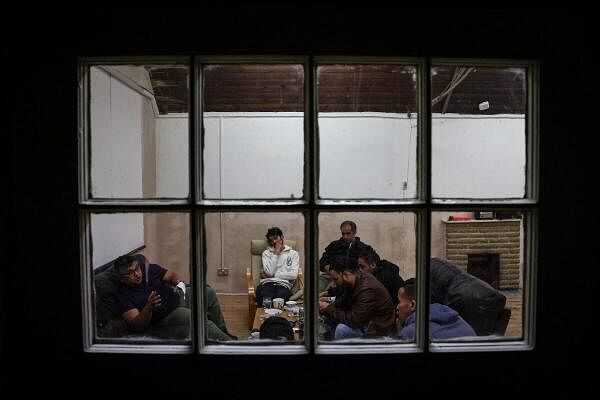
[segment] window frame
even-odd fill
[[[503,60],[486,59],[324,56],[220,56],[193,55],[167,57],[81,57],[78,61],[78,165],[81,275],[84,351],[104,353],[213,354],[358,354],[499,351],[532,350],[535,344],[535,319],[537,288],[537,257],[539,198],[539,63],[531,60]],[[431,216],[433,211],[474,210],[509,210],[522,212],[524,216],[524,238],[523,337],[521,341],[441,343],[433,343],[428,340],[428,307],[418,307],[416,336],[414,343],[356,344],[351,345],[317,344],[318,332],[318,293],[314,290],[318,277],[318,216],[319,212],[377,212],[384,211],[416,213],[416,271],[418,304],[427,304],[429,300],[429,262],[431,251]],[[302,199],[286,200],[203,200],[203,153],[202,64],[240,64],[244,63],[269,64],[300,63],[304,68],[304,171]],[[408,64],[417,66],[417,198],[405,200],[339,200],[319,199],[319,152],[317,66],[338,63],[349,64]],[[190,94],[188,139],[189,147],[189,193],[187,199],[92,199],[89,190],[90,179],[89,70],[93,65],[172,64],[178,62],[188,65]],[[206,264],[204,215],[209,212],[302,212],[305,220],[305,294],[306,325],[304,344],[260,345],[246,343],[206,344],[204,336],[204,291]],[[95,318],[92,283],[90,217],[93,212],[160,212],[188,212],[190,219],[190,276],[195,289],[193,295],[191,345],[155,344],[108,344],[94,342]],[[522,199],[432,199],[431,194],[431,66],[435,65],[455,65],[527,67],[526,156],[526,196]]]

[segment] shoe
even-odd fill
[[[238,338],[238,337],[229,333],[230,332],[225,332],[232,340],[236,340],[237,342]]]

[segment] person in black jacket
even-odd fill
[[[399,273],[399,267],[387,260],[382,260],[372,247],[367,245],[358,258],[358,266],[364,271],[369,272],[377,278],[387,289],[394,304],[398,304],[398,289],[405,283]]]
[[[331,278],[329,275],[329,271],[332,260],[338,256],[342,256],[346,258],[352,258],[356,259],[361,252],[365,249],[367,245],[361,241],[359,237],[356,236],[357,226],[355,222],[347,220],[342,222],[340,226],[341,238],[330,243],[325,249],[319,261],[319,267],[321,272],[319,280],[319,291],[322,292],[331,286]]]
[[[351,221],[343,221],[340,226],[341,238],[332,242],[326,247],[324,252],[320,259],[319,264],[320,271],[327,272],[333,257],[340,255],[346,257],[357,258],[362,251],[368,246],[359,239],[361,238],[356,236],[357,226],[355,222]]]

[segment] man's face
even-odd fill
[[[123,283],[129,286],[137,286],[141,283],[142,279],[142,274],[140,266],[137,261],[135,261],[129,264],[127,272],[121,273],[120,275]]]
[[[269,245],[275,247],[276,243],[278,243],[282,244],[283,240],[283,237],[279,235],[274,235],[276,236],[269,236],[268,239]]]
[[[375,263],[369,264],[364,258],[360,257],[358,259],[358,264],[361,269],[362,270],[366,272],[373,273],[373,272],[376,268],[376,264]]]
[[[400,324],[402,325],[409,315],[415,311],[415,301],[409,299],[406,295],[405,290],[402,286],[398,292],[398,299],[399,301],[396,307],[396,315],[399,320]]]
[[[341,229],[341,235],[343,240],[347,242],[354,240],[355,236],[355,232],[353,232],[351,226],[349,225],[343,225]]]

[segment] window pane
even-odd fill
[[[188,102],[189,94],[187,65],[103,65],[90,67],[90,123],[91,185],[89,189],[93,198],[186,198],[189,192],[188,161]]]
[[[319,197],[323,199],[410,199],[416,197],[416,152],[417,134],[416,67],[399,65],[322,65],[317,68],[319,155]]]
[[[476,212],[432,212],[431,272],[431,293],[431,323],[430,328],[433,341],[461,338],[466,340],[519,339],[523,338],[523,320],[522,316],[524,293],[524,224],[523,214],[518,212],[480,211]]]
[[[304,73],[302,65],[208,65],[203,68],[204,177],[203,191],[205,199],[300,199],[303,195],[304,157]]]
[[[526,68],[506,68],[443,66],[434,66],[431,71],[432,101],[432,196],[438,198],[521,198],[525,197],[526,161]]]
[[[190,341],[190,333],[192,286],[190,280],[190,236],[189,215],[185,213],[95,213],[91,215],[91,234],[96,340],[100,342],[114,341],[160,343],[166,340]],[[145,313],[144,309],[153,290],[160,294],[160,304]],[[117,257],[131,255],[134,259],[125,261],[121,267],[115,266]],[[182,289],[175,286],[179,279],[186,284]]]
[[[396,339],[398,331],[395,325],[395,313],[398,302],[398,289],[406,281],[416,276],[416,215],[411,212],[355,212],[333,213],[319,213],[318,219],[319,235],[319,291],[320,295],[319,342],[324,343],[328,342],[345,343],[343,339],[362,340],[368,339],[387,340]],[[414,337],[406,335],[405,340],[413,341]],[[374,299],[369,295],[372,289],[376,294]]]
[[[255,344],[265,344],[266,340],[281,336],[288,338],[287,334],[293,333],[293,340],[273,341],[277,343],[303,342],[303,320],[299,320],[301,310],[304,306],[305,248],[304,215],[298,212],[243,212],[223,213],[213,212],[204,215],[206,278],[209,285],[207,336],[208,341],[223,341],[240,340]],[[267,248],[266,234],[271,227],[281,228],[285,247],[278,255]],[[266,308],[286,320],[277,318],[265,325],[265,312]],[[281,298],[285,301],[280,306],[281,311],[273,311],[277,304],[276,298]],[[261,299],[271,297],[271,304],[264,307]],[[278,234],[271,232],[270,237],[276,238]],[[266,274],[261,278],[262,270]],[[234,337],[227,335],[226,330]],[[273,326],[268,326],[277,320]]]

